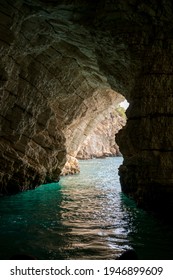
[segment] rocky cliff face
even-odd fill
[[[102,114],[112,106],[116,105],[121,99],[119,94],[123,94],[130,104],[127,114],[128,119],[126,127],[119,133],[118,142],[125,161],[120,169],[121,182],[123,191],[132,196],[144,207],[160,208],[161,201],[164,207],[173,205],[172,145],[173,105],[172,89],[173,85],[173,39],[172,35],[173,25],[173,5],[171,0],[151,1],[119,0],[85,1],[76,0],[72,1],[64,0],[56,1],[32,0],[0,1],[0,88],[1,92],[0,97],[1,138],[0,147],[1,166],[0,171],[1,193],[10,193],[35,186],[43,182],[57,179],[65,162],[66,153],[75,156],[77,149],[96,124]]]
[[[121,154],[118,146],[115,141],[115,136],[119,131],[124,126],[126,122],[126,118],[119,113],[118,109],[110,113],[107,113],[105,117],[103,114],[102,118],[103,118],[91,132],[79,148],[77,155],[78,160],[79,159],[85,159],[110,156],[121,156]]]
[[[67,155],[66,160],[66,162],[62,170],[60,175],[62,176],[71,175],[77,174],[80,173],[80,169],[78,160],[74,157]]]

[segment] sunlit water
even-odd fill
[[[173,259],[173,231],[171,226],[159,220],[154,216],[136,208],[135,203],[123,195],[122,196],[118,174],[118,168],[122,161],[122,158],[116,158],[96,159],[84,161],[80,161],[81,171],[80,175],[62,177],[59,183],[50,184],[42,186],[34,190],[21,193],[14,196],[0,198],[0,259],[8,259],[13,255],[17,253],[26,253],[34,256],[38,259],[115,259],[120,253],[129,248],[134,248],[140,259]]]

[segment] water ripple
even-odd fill
[[[171,250],[173,246],[172,235],[173,230],[170,226],[164,225],[152,216],[141,210],[136,208],[134,202],[125,197],[121,192],[118,175],[118,166],[121,164],[122,158],[109,158],[105,159],[90,160],[81,162],[81,174],[74,176],[69,176],[61,178],[59,184],[50,184],[42,186],[32,191],[27,191],[13,196],[0,198],[0,259],[9,259],[13,254],[20,253],[27,253],[33,255],[39,259],[115,259],[123,251],[130,247],[134,247],[138,253],[139,257],[148,259],[156,257],[162,259],[173,258],[173,254]]]

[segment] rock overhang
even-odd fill
[[[0,1],[1,7],[1,82],[1,160],[2,164],[1,175],[2,190],[9,192],[7,185],[14,184],[18,189],[28,188],[47,180],[56,180],[65,161],[66,148],[65,139],[65,134],[76,127],[80,120],[90,117],[95,118],[95,113],[104,111],[104,101],[107,107],[112,102],[109,92],[113,90],[124,95],[130,103],[127,113],[128,119],[127,126],[121,132],[118,138],[124,158],[124,164],[120,171],[123,190],[151,207],[154,200],[159,206],[160,196],[149,195],[149,188],[157,185],[162,197],[171,204],[173,179],[171,174],[172,166],[172,133],[170,129],[172,125],[172,88],[173,82],[172,75],[172,34],[173,24],[172,19],[173,9],[171,1],[149,1],[145,4],[131,0],[121,1],[18,1]]]

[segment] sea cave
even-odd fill
[[[123,160],[120,164],[119,172],[122,195],[127,199],[132,199],[139,211],[146,211],[147,215],[157,215],[159,220],[169,217],[173,207],[173,163],[172,159],[173,95],[172,91],[173,87],[173,4],[171,0],[152,1],[120,0],[115,1],[103,0],[88,1],[74,0],[15,0],[0,0],[0,126],[0,199],[7,199],[28,190],[32,190],[41,185],[38,189],[45,189],[46,184],[58,182],[68,159],[77,157],[81,160],[87,156],[87,151],[83,144],[100,122],[106,120],[109,124],[109,119],[113,111],[118,107],[120,102],[126,99],[129,104],[126,114],[127,119],[121,130],[116,135],[116,142],[120,149]]]

